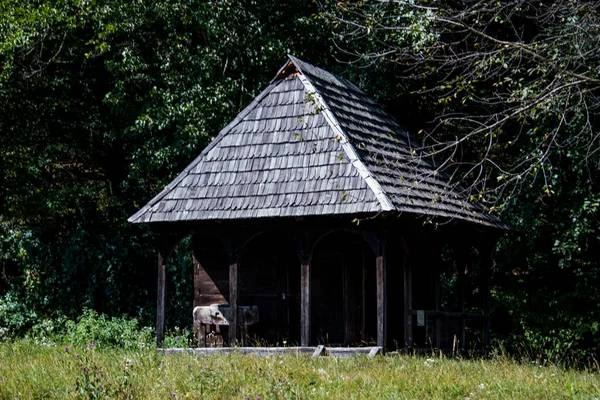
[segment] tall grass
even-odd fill
[[[554,366],[541,366],[532,362],[520,363],[500,357],[490,360],[462,360],[413,356],[384,356],[371,359],[364,357],[341,359],[325,357],[314,359],[304,356],[291,355],[260,357],[237,354],[202,357],[189,354],[161,355],[150,349],[120,349],[99,345],[73,346],[43,345],[30,340],[0,343],[0,399],[29,398],[138,398],[142,399],[179,398],[224,399],[301,399],[426,398],[480,399],[485,398],[521,399],[526,398],[600,398],[600,374],[596,371],[568,370]]]

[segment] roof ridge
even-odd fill
[[[374,194],[380,204],[382,211],[394,211],[395,207],[388,195],[360,157],[346,134],[341,127],[334,114],[331,110],[323,97],[311,82],[309,77],[305,73],[301,73],[298,77],[308,93],[315,93],[315,101],[321,103],[322,108],[321,112],[333,131],[340,136],[340,143],[350,162]],[[318,68],[302,61],[291,55],[287,55],[300,72],[302,72],[302,65],[307,65],[313,68]],[[281,72],[285,69],[285,65],[280,71]]]
[[[281,80],[275,82],[273,81],[240,112],[236,116],[231,122],[222,129],[219,133],[201,152],[189,165],[158,194],[153,198],[143,207],[130,217],[128,218],[128,222],[135,223],[140,217],[161,200],[185,178],[197,165],[218,143],[256,107],[281,81]]]

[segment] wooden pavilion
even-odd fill
[[[158,235],[157,345],[162,347],[165,321],[165,264],[178,241],[191,234],[194,254],[194,306],[229,305],[228,344],[234,346],[240,341],[240,310],[245,306],[258,306],[259,322],[249,327],[248,334],[267,344],[297,343],[301,345],[360,346],[374,343],[384,348],[421,346],[473,348],[485,346],[489,340],[489,280],[492,264],[490,252],[504,224],[480,205],[469,201],[452,188],[431,157],[420,152],[409,134],[358,87],[343,79],[291,56],[270,84],[160,193],[128,220],[133,223],[149,223]]]

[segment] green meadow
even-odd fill
[[[418,399],[433,398],[456,399],[587,399],[600,398],[600,374],[597,368],[574,370],[529,361],[521,362],[501,357],[483,360],[468,360],[410,355],[386,355],[370,359],[363,356],[344,359],[325,357],[314,359],[300,355],[288,355],[261,357],[240,354],[205,356],[201,357],[188,354],[162,355],[151,349],[122,349],[97,345],[62,346],[51,342],[37,342],[33,340],[0,342],[0,399],[46,398],[53,399],[85,398],[92,399],[108,398],[127,399],[305,399]]]

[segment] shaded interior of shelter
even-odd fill
[[[434,231],[421,229],[410,233],[388,232],[386,240],[387,299],[387,348],[393,350],[407,347],[475,350],[482,348],[486,339],[488,281],[478,248],[449,243],[448,236]],[[336,230],[322,234],[312,249],[310,290],[311,306],[310,345],[343,346],[372,346],[376,344],[377,332],[375,254],[365,239],[357,232]],[[243,246],[239,268],[238,306],[257,306],[259,310],[259,322],[248,327],[247,345],[276,346],[300,344],[301,297],[300,292],[300,264],[292,233],[274,230],[256,235]],[[229,278],[228,255],[223,243],[214,236],[197,234],[193,238],[194,255],[197,261],[194,271],[194,307],[229,303]],[[221,327],[221,333],[227,346],[227,327]]]

